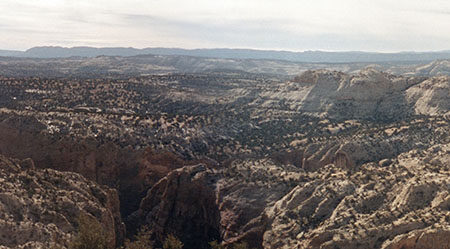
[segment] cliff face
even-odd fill
[[[141,149],[137,150],[130,147],[121,147],[111,142],[104,142],[91,138],[81,138],[58,134],[48,134],[46,126],[32,116],[11,115],[0,122],[0,153],[7,156],[23,159],[28,158],[32,159],[37,168],[50,168],[61,171],[77,172],[88,179],[117,189],[121,200],[121,211],[125,216],[137,209],[143,192],[172,170],[183,166],[185,162],[171,153],[157,153],[149,149]]]
[[[132,214],[129,218],[135,226],[146,225],[150,228],[152,235],[157,244],[161,244],[167,234],[174,234],[183,242],[186,248],[209,248],[208,242],[220,239],[219,230],[219,213],[216,201],[214,189],[211,186],[215,179],[215,175],[202,164],[194,166],[187,166],[173,171],[156,183],[152,188],[148,190],[147,195],[142,199],[139,210]]]
[[[21,161],[0,156],[0,245],[10,248],[48,248],[55,243],[65,248],[77,230],[79,215],[83,213],[98,220],[106,232],[108,244],[113,248],[124,240],[125,227],[120,218],[118,195],[116,191],[106,187],[102,187],[76,173],[61,172],[50,169],[35,169],[33,161],[29,159]]]
[[[373,130],[373,136],[363,136],[318,142],[302,143],[300,153],[291,152],[289,158],[278,155],[287,162],[278,164],[268,159],[254,160],[236,160],[226,167],[212,169],[202,166],[184,167],[185,162],[170,153],[158,153],[151,150],[134,151],[129,148],[122,148],[111,143],[99,144],[94,139],[74,140],[47,134],[38,120],[24,116],[12,116],[0,123],[0,147],[2,152],[24,158],[30,156],[38,161],[27,160],[21,163],[24,168],[40,168],[49,167],[69,171],[77,171],[91,179],[114,186],[120,182],[122,214],[127,219],[131,233],[141,225],[148,225],[152,231],[152,238],[160,243],[167,234],[173,233],[178,236],[188,248],[207,248],[207,242],[220,238],[227,244],[244,241],[257,248],[290,248],[295,245],[307,247],[317,245],[333,244],[359,248],[347,240],[353,240],[362,245],[380,249],[383,245],[402,245],[413,238],[433,238],[440,235],[445,229],[428,226],[436,220],[417,221],[427,218],[426,214],[436,212],[438,218],[443,216],[435,208],[425,211],[400,211],[402,219],[385,215],[393,212],[384,204],[390,202],[403,207],[413,207],[415,202],[406,200],[420,189],[430,189],[424,195],[432,195],[437,191],[445,199],[446,185],[424,182],[415,187],[417,177],[439,170],[448,172],[447,145],[437,146],[425,154],[411,154],[411,158],[416,157],[426,165],[432,164],[434,168],[422,167],[411,169],[404,169],[412,166],[400,163],[400,158],[406,158],[404,152],[412,150],[420,151],[435,142],[435,137],[445,138],[448,125],[440,124],[446,120],[437,121],[428,129],[427,120],[418,120],[416,128],[413,123],[402,126],[383,127]],[[360,232],[360,225],[354,225],[360,219],[370,231],[369,235],[382,242],[376,242],[366,237],[345,237],[344,231],[351,228],[356,233]],[[397,230],[388,227],[381,231],[378,226],[385,226],[395,221],[409,229]],[[343,240],[330,238],[329,229],[336,229],[330,234],[342,234]],[[430,178],[445,179],[441,174]],[[389,234],[395,234],[399,237],[385,237]],[[144,190],[144,198],[141,202],[141,194]]]
[[[378,163],[366,163],[357,168],[347,168],[331,163],[313,172],[307,172],[294,166],[278,165],[270,160],[252,160],[236,161],[225,169],[214,170],[208,169],[203,166],[187,167],[173,171],[154,186],[141,203],[139,211],[134,214],[133,218],[152,227],[155,238],[160,239],[162,234],[169,232],[177,234],[185,241],[192,242],[186,248],[200,248],[203,241],[213,240],[219,234],[225,245],[244,240],[253,248],[403,248],[446,248],[450,243],[447,236],[450,231],[450,190],[449,186],[450,168],[450,144],[438,144],[425,151],[414,150],[404,153],[393,159],[382,160]],[[198,236],[186,238],[185,231]]]

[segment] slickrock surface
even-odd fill
[[[56,242],[59,246],[66,247],[77,230],[79,214],[84,213],[98,220],[106,231],[107,239],[112,248],[122,242],[125,230],[119,212],[119,200],[115,190],[100,186],[86,179],[77,173],[61,172],[50,169],[34,169],[34,163],[30,159],[21,161],[7,158],[0,155],[0,244],[2,248],[48,248]]]
[[[450,103],[449,99],[450,93],[450,76],[441,76],[432,78],[412,87],[406,91],[407,100],[414,104],[414,109],[417,114],[430,115],[441,115],[446,113],[450,114]]]
[[[219,232],[226,245],[239,241],[246,241],[253,248],[384,248],[448,248],[450,227],[450,144],[437,144],[425,151],[414,150],[401,154],[397,157],[364,164],[356,169],[343,168],[332,164],[326,165],[317,171],[307,172],[292,165],[278,165],[270,160],[237,160],[225,169],[208,169],[201,165],[186,167],[173,171],[150,189],[141,203],[140,209],[131,218],[151,225],[156,238],[169,231],[183,237],[182,224],[198,224],[193,227],[188,226],[184,229],[195,229],[196,238],[182,237],[187,241],[196,241],[188,248],[203,247],[199,241],[207,239],[212,240]]]
[[[405,249],[422,248],[450,248],[450,242],[450,154],[450,144],[439,144],[426,151],[412,151],[400,155],[389,165],[381,166],[374,163],[365,164],[356,172],[346,172],[332,165],[320,169],[311,181],[298,185],[272,207],[266,209],[266,214],[271,223],[264,235],[263,248],[401,248]]]
[[[444,75],[449,75],[450,73],[450,60],[437,60],[425,65],[423,65],[416,67],[414,71],[409,73],[411,76],[411,74],[422,75],[439,76]]]
[[[221,235],[226,244],[230,244],[237,241],[246,241],[251,248],[260,248],[262,244],[262,237],[267,227],[267,220],[264,214],[264,209],[271,206],[286,194],[299,182],[307,181],[309,177],[303,174],[298,174],[304,170],[299,169],[292,165],[277,165],[271,160],[264,159],[260,160],[238,160],[232,163],[229,167],[218,172],[221,178],[215,185],[220,213],[220,221]]]
[[[294,78],[293,82],[285,85],[281,90],[274,94],[268,92],[263,94],[267,97],[272,96],[271,99],[285,99],[290,108],[298,111],[314,113],[321,115],[325,114],[330,117],[337,119],[372,119],[376,118],[387,119],[396,119],[407,116],[410,112],[410,108],[405,99],[404,92],[408,88],[421,82],[425,78],[417,77],[410,77],[396,76],[371,69],[365,69],[354,75],[340,72],[324,70],[307,71],[300,75]]]

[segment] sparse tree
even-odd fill
[[[79,218],[78,223],[79,221],[78,232],[74,239],[69,246],[70,249],[109,249],[108,245],[107,240],[106,232],[98,221],[94,218],[90,217],[86,214],[82,213]]]
[[[227,249],[227,247],[221,244],[216,240],[209,242],[209,244],[211,248],[212,249]]]
[[[248,249],[248,244],[245,242],[239,242],[241,243],[237,243],[233,244],[233,249]]]
[[[134,241],[127,240],[125,243],[125,249],[152,249],[152,242],[150,239],[151,236],[150,231],[147,226],[142,226],[137,235],[135,235],[134,240]]]

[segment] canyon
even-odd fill
[[[166,235],[173,234],[183,242],[185,248],[210,248],[208,243],[217,240],[225,246],[244,241],[252,248],[450,248],[450,78],[445,60],[420,65],[387,63],[373,64],[296,64],[292,62],[252,61],[207,62],[214,59],[143,55],[133,57],[60,58],[56,59],[0,58],[0,97],[0,210],[0,245],[9,248],[45,248],[55,244],[65,248],[76,233],[78,215],[85,214],[94,217],[106,229],[110,248],[119,247],[143,226],[147,226],[155,246],[160,248]],[[254,70],[264,64],[271,69]]]

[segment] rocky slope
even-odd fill
[[[258,104],[269,105],[271,102],[284,100],[286,105],[292,110],[311,113],[318,115],[325,115],[335,119],[373,119],[390,120],[406,116],[412,113],[408,104],[405,98],[405,90],[421,82],[425,78],[420,78],[396,76],[371,69],[367,69],[353,75],[324,70],[314,71],[308,71],[295,78],[292,83],[287,83],[283,88],[276,92],[262,92],[261,97],[266,101]]]
[[[406,91],[406,96],[407,102],[414,104],[414,110],[416,114],[429,115],[441,115],[445,114],[450,115],[450,101],[448,101],[450,94],[450,76],[442,76],[438,77],[434,77],[414,86],[410,88]]]
[[[50,169],[35,169],[33,160],[27,159],[22,161],[8,158],[0,155],[0,244],[2,248],[48,248],[56,244],[64,248],[68,246],[69,242],[74,235],[78,226],[78,217],[83,213],[98,220],[106,231],[107,240],[110,246],[114,247],[121,244],[124,238],[125,227],[121,220],[119,209],[119,202],[117,192],[112,189],[100,186],[75,173],[57,171]]]
[[[358,169],[342,168],[334,164],[329,164],[317,171],[307,172],[296,167],[279,165],[270,160],[255,160],[236,161],[226,169],[214,170],[201,165],[182,168],[170,173],[151,189],[141,203],[139,211],[135,215],[156,229],[155,234],[161,231],[170,231],[183,237],[182,221],[194,220],[186,223],[197,226],[188,226],[184,229],[201,228],[194,233],[200,237],[185,240],[196,241],[190,248],[207,248],[199,241],[215,238],[210,234],[219,232],[226,245],[238,241],[245,241],[255,248],[408,248],[448,248],[450,241],[448,235],[450,231],[450,190],[449,186],[450,172],[450,144],[436,144],[426,151],[414,150],[401,154],[397,157],[364,164]]]
[[[171,172],[148,190],[147,195],[142,199],[139,210],[128,217],[130,223],[134,224],[136,228],[145,225],[150,228],[152,236],[151,238],[156,241],[156,245],[161,245],[167,234],[176,234],[183,242],[186,248],[209,248],[208,242],[215,240],[220,240],[219,227],[219,214],[214,191],[208,185],[215,181],[211,171],[201,164],[194,166],[190,166],[175,170]]]
[[[349,61],[338,63],[331,63],[324,60],[297,62],[286,60],[272,59],[218,58],[213,56],[201,57],[181,55],[154,55],[150,54],[133,56],[106,56],[99,54],[99,56],[87,58],[83,57],[57,58],[26,58],[0,57],[0,75],[11,77],[43,77],[106,78],[120,78],[152,74],[183,73],[207,73],[219,71],[232,71],[238,73],[249,73],[275,75],[280,77],[291,76],[307,70],[316,70],[323,69],[336,70],[348,73],[354,73],[369,67],[399,75],[418,76],[429,76],[450,75],[450,66],[448,58],[443,58],[429,63],[434,59],[424,60],[393,61],[383,60],[376,62],[367,62],[371,60],[356,62]]]
[[[264,235],[264,248],[406,248],[448,248],[450,244],[450,215],[449,179],[450,175],[450,144],[439,144],[426,151],[413,151],[402,154],[389,164],[383,166],[373,163],[363,165],[359,171],[353,172],[344,171],[331,165],[321,170],[312,181],[297,186],[272,207],[265,210],[271,226]]]
[[[308,113],[318,116],[341,120],[350,119],[360,119],[384,121],[389,121],[403,119],[412,115],[443,115],[449,110],[448,99],[450,92],[450,81],[448,76],[437,76],[432,78],[399,76],[374,70],[369,68],[354,74],[346,74],[341,72],[325,70],[319,70],[307,71],[296,77],[291,81],[278,84],[277,88],[266,87],[260,91],[250,106],[267,111],[279,108],[280,102],[289,111]]]
[[[423,75],[438,76],[449,75],[450,73],[450,61],[448,60],[437,60],[425,65],[415,68],[415,72],[410,73],[410,74]]]
[[[105,142],[90,138],[77,138],[70,136],[49,134],[46,126],[32,116],[9,115],[4,119],[0,119],[0,154],[20,159],[31,158],[34,162],[37,168],[49,168],[61,171],[77,172],[92,181],[115,188],[119,191],[122,213],[126,215],[136,210],[143,192],[172,170],[181,167],[187,163],[170,152],[156,152],[150,149],[134,149],[130,146],[122,147],[112,142]]]
[[[172,233],[181,239],[186,249],[208,248],[207,242],[217,239],[226,244],[243,241],[256,248],[415,248],[433,242],[435,247],[445,245],[448,224],[447,215],[450,129],[449,116],[449,80],[448,76],[428,77],[399,76],[368,69],[352,74],[326,70],[308,71],[291,80],[256,74],[228,72],[156,75],[118,79],[88,79],[0,78],[0,150],[0,154],[24,160],[30,157],[38,170],[29,171],[41,178],[54,173],[62,178],[81,177],[73,173],[60,173],[46,168],[79,173],[88,179],[117,189],[120,199],[121,214],[131,236],[142,225],[148,225],[153,239],[159,246],[167,234]],[[25,174],[23,169],[4,175]],[[121,231],[116,231],[117,238],[121,238]]]

